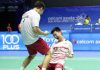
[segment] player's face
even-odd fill
[[[42,8],[40,8],[40,15],[42,15],[44,11],[44,9]]]
[[[56,31],[55,30],[53,34],[54,38],[59,39],[61,35],[61,32]]]

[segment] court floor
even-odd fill
[[[100,70],[100,58],[85,58],[79,57],[81,58],[78,57],[74,57],[76,58],[66,59],[66,65],[67,69],[72,70]],[[6,56],[4,57],[0,57],[0,70],[19,70],[21,64],[25,57],[20,57],[16,56],[18,57],[14,56],[15,57],[9,56],[10,57]],[[35,58],[27,68],[26,70],[34,70],[34,69],[37,65],[41,63],[42,59],[42,58],[38,56],[38,57]]]
[[[85,53],[83,54],[88,56],[83,56],[83,55],[79,53],[81,55],[77,55],[77,53],[75,53],[75,57],[70,59],[66,59],[66,66],[64,67],[68,68],[65,70],[69,69],[67,70],[100,70],[100,56],[97,57],[92,55],[93,53],[90,54],[88,52],[87,54]],[[18,56],[0,56],[0,70],[19,70],[20,66],[25,58],[26,56],[27,55],[22,56],[16,55]],[[30,64],[27,68],[26,70],[34,70],[35,67],[42,62],[43,56],[36,56],[35,58]],[[95,51],[94,53],[95,54]]]

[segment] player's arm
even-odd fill
[[[70,48],[65,51],[67,51],[66,55],[68,56],[66,57],[73,58],[74,54],[73,53],[73,46],[71,42],[70,41],[69,46]]]
[[[73,58],[74,56],[73,50],[73,46],[74,45],[70,44],[70,53],[69,58]]]
[[[68,58],[72,58],[73,57],[73,53],[72,55],[70,49],[65,50],[67,51],[66,55]]]
[[[21,22],[18,26],[18,30],[21,31]]]
[[[36,34],[41,35],[45,35],[45,36],[49,34],[49,32],[45,31],[44,32],[37,26],[33,26],[35,27],[31,27],[33,28],[33,32]]]
[[[40,35],[45,35],[45,36],[49,34],[50,33],[46,31],[42,31],[39,27],[40,19],[40,15],[33,15],[35,16],[31,15],[31,19],[32,27],[34,33]]]

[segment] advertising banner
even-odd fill
[[[16,33],[4,33],[6,32],[2,33],[4,32],[0,33],[0,50],[26,50],[26,49],[22,41],[22,38],[20,34]]]
[[[40,27],[45,30],[46,29],[47,30],[51,30],[53,28],[58,26],[59,27],[64,30],[69,29],[70,30],[72,26],[77,24],[78,23],[82,23],[83,24],[85,19],[87,15],[88,16],[90,17],[90,22],[89,23],[94,25],[94,24],[98,23],[98,19],[100,18],[100,6],[70,6],[68,7],[50,7],[46,8],[43,15],[42,16],[41,20]],[[100,25],[99,23],[98,25]],[[83,26],[85,25],[81,25]]]
[[[11,33],[13,32],[8,33],[4,32],[0,32],[0,50],[26,50],[26,48],[24,44],[23,43],[22,38],[20,33]],[[50,47],[52,46],[52,45],[55,41],[55,40],[52,34],[47,35],[49,36],[39,36],[41,37],[45,40]],[[63,36],[67,39],[69,39],[69,34],[65,32],[63,32]]]
[[[100,52],[100,36],[99,38],[100,34],[100,33],[71,33],[70,35],[70,39],[73,44],[74,48],[74,50],[85,50],[89,51],[93,50],[94,51],[98,51],[99,50]]]

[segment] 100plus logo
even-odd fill
[[[3,46],[2,44],[3,48],[1,49],[6,50],[18,50],[19,48],[19,44],[18,46],[19,40],[19,36],[15,34],[10,35],[12,34],[7,34],[5,35],[1,35],[2,39],[2,42]]]

